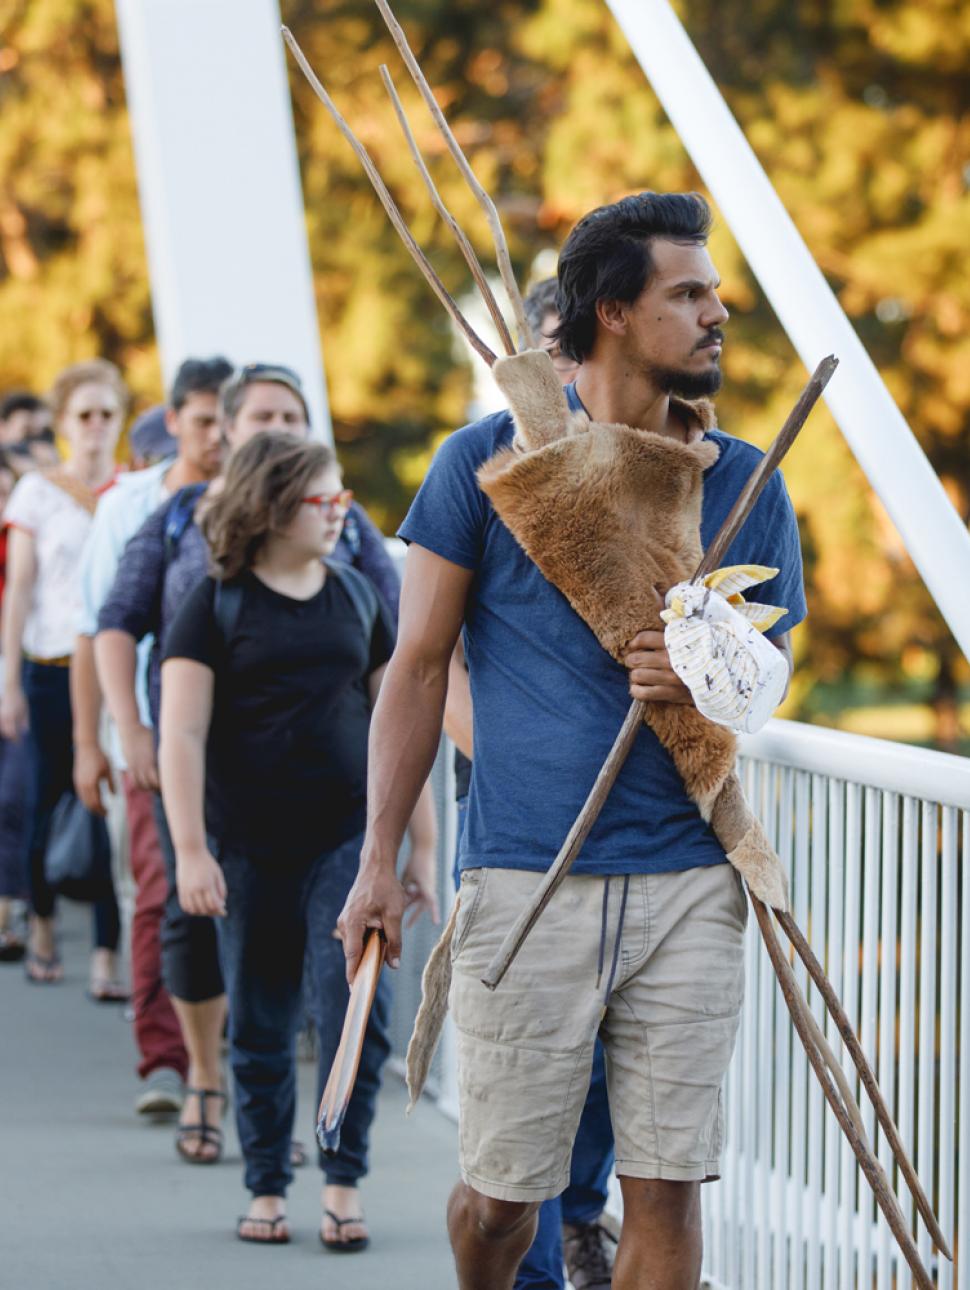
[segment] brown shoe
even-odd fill
[[[597,1221],[589,1224],[563,1224],[564,1261],[574,1290],[608,1290],[612,1285],[612,1271],[616,1253],[617,1239],[612,1230],[603,1222]]]

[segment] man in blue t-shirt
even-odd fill
[[[718,1175],[722,1132],[720,1087],[733,1048],[743,992],[744,889],[662,745],[645,725],[569,877],[549,904],[498,992],[488,992],[479,978],[561,845],[634,698],[682,705],[693,700],[668,663],[662,632],[640,631],[620,665],[522,550],[478,486],[475,471],[513,440],[513,418],[503,411],[454,434],[443,444],[400,532],[409,544],[398,645],[374,716],[369,775],[369,818],[360,873],[340,921],[351,976],[357,968],[365,925],[383,926],[392,967],[400,956],[400,919],[407,900],[393,869],[400,839],[437,747],[450,655],[462,627],[473,701],[474,768],[461,855],[461,905],[454,934],[451,1005],[458,1037],[462,1175],[448,1208],[460,1290],[509,1290],[534,1231],[536,1207],[568,1184],[570,1150],[585,1095],[597,1033],[604,1042],[625,1220],[612,1283],[621,1290],[694,1290],[701,1268],[700,1183]],[[701,433],[689,402],[718,391],[725,310],[718,297],[719,279],[706,248],[711,213],[700,197],[644,193],[591,213],[570,234],[559,263],[559,349],[583,365],[566,398],[600,425],[625,425],[683,442]],[[790,661],[788,631],[805,617],[797,527],[782,479],[776,472],[722,563],[769,565],[781,571],[753,595],[789,610],[771,639]],[[762,454],[719,430],[707,431],[719,454],[704,476],[701,541],[708,546]]]

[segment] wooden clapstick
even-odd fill
[[[369,1018],[386,952],[386,942],[383,932],[378,929],[370,929],[366,936],[363,952],[352,986],[340,1042],[318,1111],[316,1135],[321,1149],[328,1154],[334,1154],[339,1146],[341,1130],[358,1071],[367,1023]]]

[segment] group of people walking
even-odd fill
[[[364,822],[368,717],[395,639],[398,580],[379,531],[344,487],[333,450],[312,439],[300,377],[283,365],[255,363],[238,371],[219,358],[183,362],[165,408],[147,414],[131,429],[132,456],[143,468],[119,473],[115,457],[129,402],[119,369],[102,359],[76,364],[59,376],[45,402],[66,460],[13,478],[3,517],[7,541],[2,637],[5,674],[0,713],[4,757],[0,768],[3,958],[22,962],[28,984],[50,988],[63,980],[57,929],[58,884],[50,865],[58,830],[71,829],[70,846],[89,836],[66,821],[81,813],[95,827],[115,787],[123,793],[134,895],[130,996],[141,1083],[134,1107],[143,1115],[177,1114],[176,1149],[188,1165],[216,1165],[222,1154],[222,1124],[230,1094],[220,1056],[227,1037],[237,1126],[252,1204],[236,1230],[244,1241],[286,1242],[285,1191],[306,1152],[295,1137],[295,1036],[308,1017],[316,1027],[321,1087],[336,1052],[348,995],[335,922],[355,876]],[[388,1043],[388,992],[382,982],[338,1154],[325,1159],[320,1238],[331,1250],[361,1250],[370,1239],[356,1187],[368,1168],[368,1139]],[[111,865],[95,876],[93,847],[89,889],[94,918],[89,997],[100,1003],[125,1003],[118,900]],[[413,812],[407,870],[414,907],[436,913],[434,808],[427,787]],[[19,898],[27,898],[26,933],[14,917]]]
[[[116,863],[92,890],[91,1000],[130,1005],[138,1062],[137,1114],[176,1119],[175,1148],[188,1165],[217,1165],[223,1154],[223,1120],[232,1096],[251,1204],[236,1230],[243,1241],[287,1243],[286,1191],[307,1150],[294,1133],[296,1106],[295,1035],[310,1022],[317,1033],[320,1090],[336,1052],[348,994],[336,924],[357,872],[365,822],[369,717],[395,643],[399,581],[380,532],[345,487],[334,451],[312,438],[300,377],[284,365],[255,363],[238,370],[219,357],[184,361],[164,405],[139,416],[127,434],[128,469],[116,465],[130,398],[119,369],[102,359],[76,364],[59,376],[46,400],[19,394],[0,407],[0,461],[7,563],[1,629],[5,676],[0,711],[0,958],[20,961],[31,986],[51,987],[63,979],[56,918],[60,887],[49,878],[52,822],[72,795],[95,822],[107,815],[110,792],[123,800],[133,890],[129,983],[124,977]],[[603,1214],[613,1149],[600,1060],[576,1150],[573,1187],[544,1208],[537,1238],[519,1273],[518,1290],[562,1290],[565,1257],[578,1290],[608,1285],[615,1235]],[[322,1157],[321,1240],[330,1250],[360,1251],[370,1240],[357,1186],[368,1170],[368,1143],[388,1044],[389,983],[384,974],[368,1026],[359,1073],[336,1157]],[[412,812],[404,884],[412,910],[438,919],[435,812],[427,783]],[[548,338],[555,323],[555,283],[545,282],[527,300],[533,324],[568,381],[574,368]],[[458,748],[470,754],[470,696],[459,650],[447,721]],[[459,819],[464,819],[468,772],[459,765]],[[26,928],[14,917],[20,898],[26,901]],[[222,1069],[227,1042],[232,1083]]]
[[[140,1075],[137,1112],[179,1114],[175,1147],[188,1165],[216,1165],[231,1091],[251,1202],[236,1235],[259,1244],[287,1244],[286,1191],[306,1151],[295,1138],[295,1035],[308,1017],[318,1033],[320,1093],[338,1042],[365,926],[382,926],[396,967],[404,909],[438,918],[434,814],[427,777],[443,721],[457,748],[460,904],[451,949],[460,1070],[462,1175],[447,1216],[461,1288],[546,1290],[652,1286],[694,1290],[700,1273],[699,1183],[717,1175],[722,1129],[720,1090],[740,1011],[744,900],[738,881],[656,740],[642,735],[614,796],[527,959],[525,990],[484,994],[480,973],[565,834],[577,784],[591,782],[602,738],[599,710],[623,712],[629,695],[655,703],[691,703],[665,652],[662,633],[642,632],[615,663],[497,519],[476,480],[482,462],[513,443],[512,416],[492,416],[446,441],[400,532],[410,545],[401,635],[397,640],[398,580],[381,535],[345,487],[333,450],[312,439],[300,377],[282,364],[252,364],[238,371],[217,358],[183,362],[165,407],[144,415],[129,434],[137,470],[118,473],[115,455],[129,400],[120,372],[104,360],[77,364],[59,376],[48,400],[13,407],[39,454],[51,449],[44,412],[69,456],[62,465],[11,452],[0,404],[0,488],[8,489],[2,639],[5,674],[0,710],[0,958],[23,960],[27,982],[46,989],[61,981],[51,835],[72,792],[93,821],[106,813],[106,789],[123,793],[133,888],[131,999]],[[526,300],[530,323],[562,383],[571,416],[609,426],[637,426],[667,441],[712,443],[700,523],[705,541],[752,466],[753,448],[694,421],[691,400],[717,391],[724,311],[705,244],[710,217],[700,198],[642,195],[591,215],[567,242],[558,284],[542,283]],[[329,1250],[361,1251],[371,1238],[358,1193],[388,1045],[388,980],[380,981],[338,1154],[323,1158],[320,1239]],[[796,527],[781,477],[775,477],[729,557],[777,567],[791,626],[805,615]],[[118,900],[109,873],[93,892],[92,1000],[123,1001]],[[621,1242],[603,1210],[615,1165],[627,1213]],[[10,917],[12,897],[30,902],[25,942]],[[407,862],[398,873],[398,845],[407,831]],[[221,1068],[227,1038],[232,1089]]]

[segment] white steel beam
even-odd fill
[[[305,383],[314,431],[331,438],[321,350],[277,0],[116,0],[128,101],[152,284],[153,309],[166,382],[184,357],[223,353],[235,362],[263,361],[285,363],[298,371]]]
[[[851,449],[891,517],[925,583],[966,657],[970,656],[970,535],[783,205],[717,87],[667,0],[607,0],[670,120],[709,189],[784,328],[809,372],[830,351],[842,361],[824,396]]]

